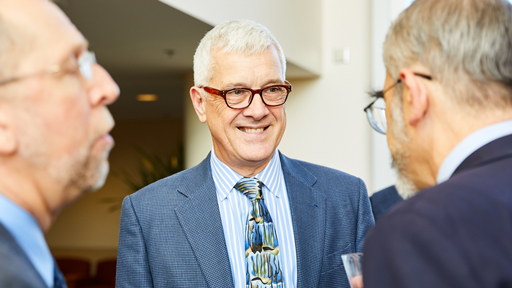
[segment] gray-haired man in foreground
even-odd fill
[[[512,18],[512,6],[507,0],[416,0],[393,24],[384,45],[384,61],[388,72],[383,91],[375,94],[386,101],[387,137],[389,146],[400,173],[421,191],[415,196],[399,204],[388,214],[381,219],[369,235],[364,250],[363,275],[365,288],[436,287],[512,287]],[[372,122],[374,127],[385,132],[385,122]]]

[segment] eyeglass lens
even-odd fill
[[[240,88],[242,89],[236,89],[226,92],[226,101],[229,107],[234,108],[244,108],[248,106],[252,100],[253,94],[251,90]],[[261,96],[265,104],[271,106],[276,106],[281,105],[285,102],[287,97],[288,91],[285,87],[274,86],[261,90]]]
[[[92,81],[93,75],[93,71],[92,67],[95,62],[96,64],[96,58],[94,52],[86,51],[78,58],[78,63],[80,72],[84,78],[88,81]]]
[[[385,112],[385,108],[375,107],[369,107],[366,111],[368,119],[372,127],[373,128],[378,132],[384,134],[386,134],[387,130],[387,122]]]

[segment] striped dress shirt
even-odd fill
[[[233,279],[235,288],[246,287],[245,243],[245,230],[247,217],[251,204],[248,198],[234,188],[235,184],[243,177],[221,162],[216,156],[212,147],[211,160],[212,176],[216,187],[217,197]],[[285,282],[285,287],[290,288],[296,287],[297,274],[295,243],[290,209],[287,192],[278,151],[276,150],[272,159],[266,167],[255,177],[263,182],[263,195],[265,203],[269,211],[277,233],[280,249],[280,259]]]

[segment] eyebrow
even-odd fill
[[[384,90],[372,90],[366,93],[371,97],[376,98],[384,98],[383,91]]]
[[[235,83],[229,83],[224,86],[228,89],[239,87],[242,88],[246,88],[250,85],[248,85],[242,82],[237,82]],[[268,81],[259,88],[265,87],[271,85],[278,85],[282,84],[282,83],[281,79],[273,79]],[[231,87],[229,88],[226,87]]]
[[[71,55],[79,53],[83,51],[87,51],[89,46],[89,43],[87,39],[83,38],[84,41],[77,43],[73,44],[66,52],[61,58],[58,63],[62,64],[63,63],[68,60]]]

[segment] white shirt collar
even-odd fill
[[[238,181],[244,177],[242,176],[218,159],[212,146],[211,155],[211,161],[212,175],[216,184],[220,187],[217,192],[221,200],[226,199],[233,188]],[[282,174],[281,164],[278,150],[276,149],[272,158],[265,168],[256,175],[255,178],[259,179],[269,191],[279,198],[279,192],[277,188],[279,183],[280,177]]]

